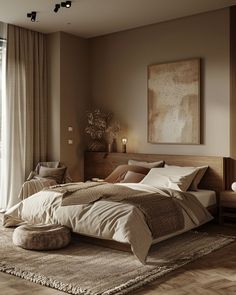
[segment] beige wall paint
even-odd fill
[[[85,111],[88,103],[88,41],[84,39],[61,32],[48,35],[48,53],[49,83],[49,131],[48,160],[59,160],[68,166],[70,175],[75,181],[82,180],[83,176],[84,128]],[[68,142],[69,138],[73,140],[73,144],[69,146]],[[68,131],[69,126],[73,127],[73,132]]]
[[[71,35],[65,33],[61,33],[61,139],[60,143],[61,149],[61,159],[69,168],[70,173],[73,177],[74,180],[79,180],[83,179],[83,173],[84,139],[85,113],[88,108],[88,50],[88,41],[84,39]],[[73,132],[68,132],[68,126],[73,126]],[[73,145],[68,145],[68,139],[73,139]]]
[[[94,105],[101,107],[113,112],[116,118],[122,122],[123,134],[128,137],[128,152],[164,153],[171,154],[221,155],[229,157],[230,151],[230,99],[229,86],[230,82],[229,69],[229,9],[199,15],[127,31],[96,38],[90,40],[91,97]],[[202,60],[202,129],[203,145],[179,145],[151,144],[147,143],[147,65],[152,64],[186,59],[200,56]]]

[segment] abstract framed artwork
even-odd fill
[[[200,58],[154,65],[148,66],[148,142],[152,143],[175,144],[200,144]]]

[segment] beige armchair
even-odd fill
[[[67,182],[72,182],[72,179],[69,177],[66,166],[57,161],[58,162],[39,162],[36,167],[34,171],[31,171],[28,177],[26,182],[22,185],[20,192],[18,196],[19,199],[22,200],[42,190],[43,188],[58,184],[64,183]]]

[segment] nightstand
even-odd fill
[[[222,191],[220,194],[220,211],[219,209],[220,215],[220,222],[222,225],[227,222],[234,223],[232,222],[236,222],[236,192],[232,191],[228,190],[230,191]]]

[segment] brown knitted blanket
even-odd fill
[[[172,196],[167,196],[165,191],[165,194],[157,193],[150,193],[136,190],[123,186],[105,183],[99,183],[90,182],[86,183],[77,183],[53,186],[49,189],[53,191],[62,193],[63,197],[61,205],[63,206],[72,205],[79,205],[92,203],[99,200],[103,200],[126,203],[132,204],[140,210],[141,210],[151,231],[153,238],[155,239],[182,229],[184,228],[184,219],[182,207],[177,200]]]

